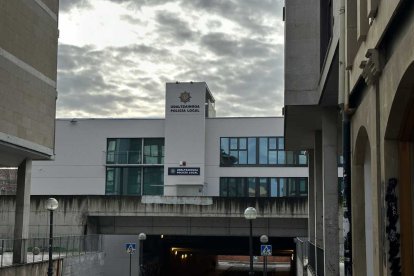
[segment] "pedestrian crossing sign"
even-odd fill
[[[136,250],[136,243],[127,243],[125,244],[126,252],[129,254],[134,254]]]
[[[271,256],[272,254],[272,245],[261,245],[261,256]]]

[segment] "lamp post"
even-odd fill
[[[263,276],[267,276],[267,257],[265,254],[263,257]],[[263,244],[267,244],[268,242],[268,237],[267,235],[264,235],[260,236],[260,242]]]
[[[53,213],[58,207],[58,201],[54,198],[49,198],[46,202],[46,209],[50,211],[50,217],[49,244],[49,252],[48,269],[47,276],[52,276],[53,274],[53,262],[52,258],[53,250]]]
[[[146,235],[145,233],[141,233],[138,235],[139,243],[139,251],[140,249],[139,258],[139,275],[142,276],[144,275],[143,262],[143,243],[145,239],[146,241]]]
[[[250,229],[249,240],[249,248],[250,262],[250,266],[249,275],[254,275],[253,264],[253,251],[252,232],[252,220],[256,219],[257,215],[257,212],[255,208],[253,207],[249,207],[245,209],[244,214],[245,220],[246,218],[249,222]]]

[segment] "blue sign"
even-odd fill
[[[136,250],[136,243],[127,243],[125,244],[126,252],[130,254],[134,254]]]
[[[261,245],[261,256],[272,256],[272,245]]]

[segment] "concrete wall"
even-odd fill
[[[167,230],[176,234],[187,235],[192,231],[193,235],[198,234],[197,229],[205,234],[211,233],[214,226],[218,233],[229,235],[241,228],[244,236],[248,234],[248,228],[243,217],[244,210],[249,206],[254,206],[258,211],[258,222],[263,219],[261,223],[263,229],[271,229],[276,233],[291,236],[306,236],[307,198],[296,198],[240,199],[213,198],[210,205],[152,203],[146,204],[141,203],[141,197],[127,196],[122,197],[116,196],[57,196],[59,207],[54,216],[56,235],[81,235],[85,233],[101,233],[98,231],[114,232],[116,227],[119,234],[129,234],[136,233],[138,226],[146,227],[155,234],[161,234]],[[30,237],[44,237],[48,231],[48,212],[44,206],[47,196],[31,196]],[[15,205],[13,196],[1,196],[0,201],[0,236],[7,238],[12,237]],[[301,233],[296,235],[290,235],[295,228]]]
[[[127,243],[136,243],[136,252],[131,255],[131,269],[132,275],[138,275],[139,253],[139,246],[138,235],[103,235],[103,250],[105,253],[105,262],[103,268],[103,276],[124,275],[129,275],[130,255],[126,252],[125,245]]]
[[[15,0],[17,1],[2,1],[0,12],[0,96],[2,100],[0,104],[0,140],[9,143],[48,155],[53,155],[54,141],[54,123],[56,103],[57,42],[58,38],[57,14],[58,0],[48,0],[46,4],[40,1]],[[0,158],[0,162],[7,165],[19,165],[14,163],[8,164],[6,158]]]
[[[205,172],[204,168],[205,160],[205,143],[206,139],[205,116],[205,105],[207,86],[205,82],[198,82],[194,83],[167,83],[165,110],[165,142],[164,195],[180,195],[184,196],[189,195],[202,195],[201,191],[205,181]],[[181,161],[186,161],[188,167],[193,167],[200,168],[199,175],[188,175],[184,176],[168,175],[168,167],[179,167]],[[190,97],[187,102],[180,99],[182,93],[188,93]]]
[[[90,253],[73,257],[64,258],[63,261],[61,276],[100,276],[105,275],[104,273],[105,269],[104,265],[106,256],[105,253],[99,252],[97,253]],[[35,275],[41,275],[40,273]],[[116,275],[115,273],[111,275]]]
[[[103,275],[105,254],[101,252],[99,253],[90,253],[73,257],[69,257],[53,261],[53,275],[62,276],[99,276]],[[30,263],[22,265],[13,266],[0,268],[0,275],[5,276],[30,276],[47,275],[48,267],[48,261],[43,261],[45,262]]]
[[[301,0],[287,0],[285,3],[286,10],[285,29],[285,105],[303,105],[316,104],[318,100],[317,90],[320,73],[320,21],[319,0],[313,0],[303,1]]]
[[[5,276],[26,276],[43,275],[47,275],[48,267],[48,260],[43,262],[31,263],[27,264],[7,267],[0,268],[0,275]],[[58,259],[60,260],[54,260],[53,263],[53,271],[55,272],[60,271],[56,274],[60,276],[61,274],[63,263],[63,259]],[[74,273],[73,276],[75,276]]]
[[[105,172],[107,138],[134,138],[157,137],[164,137],[164,120],[160,119],[143,119],[139,120],[129,119],[79,119],[74,122],[70,120],[56,120],[56,156],[53,161],[39,162],[34,162],[32,170],[32,194],[37,195],[45,194],[56,195],[75,195],[79,194],[88,195],[101,195],[105,194]]]

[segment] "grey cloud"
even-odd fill
[[[78,116],[96,117],[109,116],[123,116],[128,112],[132,112],[148,114],[148,109],[145,104],[150,102],[156,105],[162,100],[157,93],[150,94],[151,90],[156,86],[153,79],[137,76],[135,81],[127,83],[125,78],[121,73],[117,73],[116,68],[129,67],[129,62],[134,64],[134,60],[129,60],[129,56],[133,51],[134,47],[128,50],[127,47],[114,47],[97,50],[93,46],[76,47],[78,46],[59,44],[58,85],[59,96],[57,101],[59,114],[74,114]],[[139,46],[135,49],[141,49]]]
[[[229,55],[236,57],[242,58],[261,57],[268,57],[272,54],[274,45],[262,42],[258,40],[247,38],[236,39],[235,37],[232,37],[225,33],[209,33],[201,38],[201,44],[211,51],[220,56],[224,56]]]
[[[282,14],[283,0],[192,0],[194,1],[182,2],[182,6],[189,4],[193,6],[194,9],[198,10],[200,9],[206,12],[220,15],[237,23],[251,32],[257,34],[266,34],[274,31],[274,28],[267,27],[262,23],[267,16],[282,18]],[[281,20],[281,25],[283,25]]]
[[[163,11],[157,13],[156,19],[159,25],[158,32],[163,35],[165,35],[172,39],[177,41],[178,44],[180,41],[193,39],[196,34],[193,30],[191,30],[188,23],[183,20],[177,15],[173,13]]]
[[[60,12],[67,12],[74,8],[90,8],[91,6],[89,2],[89,0],[60,0],[59,3],[59,8]]]

